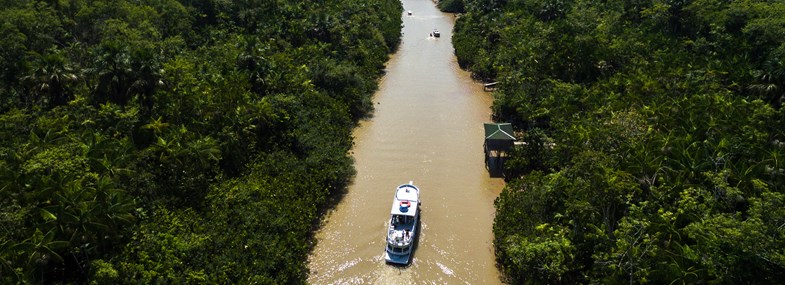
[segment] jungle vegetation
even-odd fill
[[[348,151],[352,144],[351,129],[372,111],[371,97],[389,54],[399,45],[402,7],[394,0],[336,0],[314,1],[273,0],[0,0],[0,283],[76,284],[270,284],[305,283],[311,231],[328,196],[345,188],[354,172]]]
[[[785,5],[782,1],[662,0],[465,0],[466,13],[459,16],[453,40],[460,65],[471,69],[478,79],[499,82],[493,106],[495,120],[513,123],[525,145],[512,151],[504,169],[508,183],[495,204],[497,211],[494,227],[496,257],[509,282],[523,284],[633,284],[777,284],[785,280],[785,114],[782,107],[785,90]]]

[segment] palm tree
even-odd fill
[[[755,71],[755,75],[761,80],[757,83],[752,84],[747,88],[762,95],[763,95],[766,101],[776,108],[779,108],[782,104],[785,97],[785,76],[785,61],[775,57],[766,61],[763,66],[763,70]]]
[[[123,105],[129,100],[128,93],[132,71],[131,66],[130,57],[125,46],[117,42],[110,41],[102,44],[93,71],[98,77],[98,85],[95,90],[96,94],[95,99],[98,103],[112,102]]]
[[[22,78],[31,92],[35,96],[27,103],[32,104],[43,101],[45,105],[51,108],[56,106],[63,105],[71,98],[69,87],[72,83],[76,82],[78,78],[74,69],[63,55],[58,51],[54,51],[43,55],[35,53],[33,62],[34,66],[30,74]]]
[[[238,57],[237,64],[239,69],[247,71],[249,74],[249,82],[251,85],[251,91],[256,94],[262,96],[266,95],[266,91],[268,83],[266,79],[271,69],[270,64],[264,56],[267,48],[260,47],[258,38],[250,37],[246,37],[243,44],[244,50]]]
[[[138,100],[143,110],[150,111],[153,106],[153,95],[157,88],[164,85],[163,79],[163,70],[158,56],[152,49],[144,48],[133,49],[130,64],[130,77],[132,81],[128,92],[138,96]]]

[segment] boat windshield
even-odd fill
[[[393,226],[400,225],[404,225],[409,224],[414,221],[414,217],[410,216],[402,215],[393,215],[392,218],[391,222]]]

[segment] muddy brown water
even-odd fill
[[[309,283],[316,284],[496,284],[501,283],[495,264],[492,243],[493,202],[505,184],[502,179],[490,177],[484,165],[482,123],[490,120],[491,94],[483,92],[481,84],[472,80],[469,73],[460,69],[455,58],[451,38],[455,16],[439,12],[431,0],[403,0],[404,10],[412,10],[412,16],[403,14],[402,44],[386,65],[386,72],[374,97],[375,111],[373,117],[365,121],[354,131],[355,145],[352,151],[357,174],[347,192],[326,216],[324,224],[316,234],[317,244],[309,258]],[[420,188],[422,204],[421,229],[412,262],[407,266],[394,266],[384,262],[385,237],[391,202],[396,186],[411,181]],[[441,38],[428,37],[435,28],[441,32]]]

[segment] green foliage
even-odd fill
[[[306,259],[312,227],[328,196],[344,188],[354,174],[350,157],[351,129],[372,110],[371,98],[388,55],[399,46],[402,8],[400,1],[334,0],[309,3],[301,1],[154,1],[98,0],[94,1],[6,1],[0,11],[0,197],[0,283],[179,283],[304,283],[307,275]]]
[[[199,269],[189,268],[189,265],[204,265],[200,262],[208,260],[205,255],[209,255],[212,247],[210,237],[204,234],[205,228],[197,213],[192,210],[172,211],[163,208],[159,208],[150,213],[150,222],[140,226],[131,237],[122,255],[116,258],[114,265],[106,264],[101,268],[94,270],[93,276],[97,282],[103,278],[110,278],[115,279],[111,275],[119,276],[116,280],[128,283],[155,283],[159,282],[190,283],[198,282],[192,278],[199,275]],[[100,270],[116,271],[109,276],[105,276]]]
[[[441,1],[438,1],[437,7],[442,11],[444,12],[455,13],[462,13],[466,12],[465,7],[464,0],[445,0]]]
[[[783,3],[758,1],[566,1],[530,1],[466,1],[467,13],[459,18],[453,38],[459,62],[473,71],[477,77],[499,82],[493,109],[496,119],[511,122],[522,132],[525,144],[510,152],[505,171],[509,183],[496,202],[495,242],[498,260],[511,280],[534,283],[656,283],[775,284],[783,278],[781,213],[773,208],[781,202],[785,182],[781,162],[784,134],[778,126],[784,119],[782,105]],[[541,229],[552,229],[553,236],[544,236]]]
[[[509,273],[521,279],[516,279],[514,283],[529,284],[571,282],[575,280],[569,280],[569,267],[572,263],[574,247],[570,243],[570,241],[566,238],[567,234],[564,229],[560,230],[553,229],[549,224],[543,224],[536,227],[543,233],[531,242],[524,238],[513,236],[509,237],[505,245],[509,255],[512,259],[506,262],[514,264],[514,270],[521,270],[518,272],[511,272]]]

